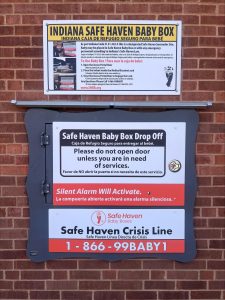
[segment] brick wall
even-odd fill
[[[225,279],[224,241],[225,233],[224,229],[225,179],[225,91],[224,72],[225,60],[224,55],[225,9],[224,0],[174,0],[170,1],[162,0],[123,0],[80,0],[0,0],[0,163],[0,299],[46,299],[111,300],[158,299],[224,299]],[[81,259],[61,260],[44,263],[32,263],[25,257],[29,217],[28,203],[24,184],[28,166],[28,150],[27,137],[23,121],[25,109],[16,107],[10,104],[10,99],[29,100],[47,100],[52,98],[43,95],[42,40],[42,19],[100,19],[183,20],[182,95],[165,97],[153,96],[118,96],[115,100],[173,100],[188,101],[211,100],[215,103],[211,109],[200,111],[200,124],[197,141],[197,159],[198,189],[195,211],[195,229],[197,241],[197,257],[193,262],[186,264],[165,260],[131,260],[111,263],[103,261]],[[66,99],[85,100],[113,100],[114,96],[73,96]]]

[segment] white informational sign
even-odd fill
[[[185,122],[53,122],[53,201],[54,205],[63,206],[67,205],[86,206],[184,206],[185,177],[185,150],[186,128]]]
[[[181,61],[181,21],[133,21],[115,20],[111,21],[105,20],[100,21],[94,20],[83,21],[60,20],[46,20],[43,24],[44,64],[44,94],[65,95],[87,94],[94,95],[100,94],[105,95],[176,95],[180,94]]]
[[[97,209],[49,209],[49,252],[56,252],[99,253],[184,253],[185,249],[185,214],[184,209]]]

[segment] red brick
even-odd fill
[[[184,13],[189,13],[206,14],[212,14],[216,12],[216,5],[209,5],[195,4],[191,3],[193,4],[184,4]]]
[[[20,275],[18,271],[6,271],[5,274],[6,279],[11,279],[12,280],[19,279],[19,275]]]
[[[77,281],[69,280],[71,281],[65,280],[67,281],[46,281],[46,284],[47,290],[76,290],[78,286]]]
[[[119,261],[112,262],[110,263],[111,269],[140,269],[141,267],[141,261],[139,260],[122,260],[124,261],[121,261],[117,262]]]
[[[48,261],[47,264],[47,269],[77,269],[77,261],[75,260],[62,260],[60,261]]]
[[[200,59],[200,65],[199,63],[200,68],[213,69],[224,68],[225,60],[225,59]]]
[[[224,17],[222,16],[218,16],[218,14],[215,18],[215,15],[207,15],[209,16],[204,15],[202,16],[201,17],[201,24],[205,24],[210,25],[208,24],[220,25],[224,23]]]
[[[13,269],[13,261],[7,260],[0,260],[0,269],[3,270],[9,270]],[[3,240],[2,242],[4,242]]]
[[[121,281],[112,281],[111,284],[111,288],[115,290],[135,290],[142,289],[142,281],[136,281],[138,280],[134,281],[130,280],[129,281],[125,281],[119,280]]]
[[[18,15],[6,15],[6,24],[8,25],[12,25],[21,24],[21,21],[22,17]]]
[[[0,176],[1,174],[4,175],[27,175],[27,166],[4,166],[4,168],[0,169]]]
[[[98,291],[94,292],[94,300],[122,300],[126,299],[124,297],[124,292],[122,291]],[[128,297],[127,300],[131,299],[133,299]]]
[[[42,55],[42,49],[40,48],[19,48],[15,49],[15,56],[18,57],[41,57]]]
[[[156,18],[156,16],[152,14],[153,15],[146,14],[148,15],[141,14],[141,13],[137,15],[133,14],[128,15],[124,15],[124,20],[150,20],[148,19],[152,20],[155,20]],[[121,20],[123,17],[121,15],[117,14],[117,16],[116,20]],[[115,20],[115,19],[113,15],[111,15],[110,18],[107,19],[111,20]],[[164,19],[166,19],[166,17],[164,14]],[[132,11],[131,13],[133,13]]]
[[[225,14],[225,5],[223,4],[224,5],[219,5],[219,13],[221,14]]]
[[[16,155],[16,160],[15,161],[16,165],[27,165],[29,161],[28,155],[18,155],[17,157]]]
[[[207,165],[212,163],[213,161],[213,157],[211,156],[204,155],[200,155],[198,154],[196,158],[196,161],[198,165]],[[198,175],[200,175],[199,173]],[[202,175],[204,175],[203,173]]]
[[[215,36],[216,34],[216,28],[215,28],[211,26],[185,26],[183,31],[184,33],[184,35],[193,36]]]
[[[214,114],[212,113],[203,112],[199,114],[200,119],[200,123],[213,123],[214,119]]]
[[[225,91],[218,91],[215,93],[215,104],[218,104],[216,102],[219,102],[224,101],[225,97]]]
[[[225,112],[220,112],[222,113],[217,113],[216,116],[216,122],[219,123],[225,123]]]
[[[209,299],[213,299],[213,300],[217,299],[221,299],[221,293],[218,291],[202,291],[194,292],[195,291],[191,292],[191,299],[205,299],[203,300]]]
[[[25,3],[27,4],[15,4],[15,14],[31,14],[38,13],[36,14],[46,13],[47,11],[47,5],[45,4],[31,4]]]
[[[75,270],[77,271],[70,271],[70,278],[73,279],[93,279],[95,280],[100,279],[100,272],[98,271],[86,270],[88,271]]]
[[[119,271],[118,274],[118,279],[127,280],[136,280],[134,279],[140,280],[149,279],[149,271],[141,271],[137,270],[133,271],[129,270],[131,271]]]
[[[16,73],[16,78],[21,79],[42,79],[43,77],[43,72],[38,70],[17,70]]]
[[[193,270],[206,269],[206,261],[202,260],[197,260],[195,259],[194,261],[190,262],[187,264],[175,262],[175,269],[189,270]]]
[[[100,280],[102,281],[80,281],[79,284],[79,289],[82,290],[109,290],[110,286],[110,281],[106,281]],[[112,283],[113,285],[113,282]]]
[[[8,206],[6,207],[12,206],[16,206],[16,197],[1,197],[0,200],[0,206]],[[13,177],[13,181],[15,180]]]
[[[35,299],[35,300],[39,299],[43,300],[41,299],[60,299],[60,292],[58,291],[30,291],[30,298],[28,299]],[[64,298],[62,299],[67,299],[65,298]]]
[[[160,290],[158,289],[163,290],[171,290],[175,289],[175,283],[174,281],[170,281],[168,280],[163,282],[163,286],[162,283],[162,281],[156,281],[150,280],[152,281],[145,281],[144,285],[145,289],[149,289],[154,290],[152,289]]]
[[[5,81],[1,80],[0,81],[0,90],[5,90],[6,88],[6,86]]]
[[[215,217],[217,213],[217,212],[216,208],[211,208],[213,207],[207,208],[209,207],[203,207],[202,210],[202,217]],[[206,187],[204,188],[200,188],[199,191],[202,196],[204,196],[205,192],[207,195],[207,196],[211,196],[210,195],[211,188],[207,187],[209,188]],[[207,191],[209,191],[208,195],[207,192]]]
[[[72,19],[75,20],[93,20],[93,15],[89,14],[74,14],[76,15],[72,15]],[[103,14],[95,14],[94,17],[95,20],[103,20],[105,17],[105,15]],[[120,15],[114,16],[113,14],[113,18],[111,18],[112,20],[117,19],[121,20],[121,17],[117,18],[119,17],[116,17]],[[111,15],[108,15],[108,18],[110,21],[110,17]],[[60,14],[59,17],[61,18]]]
[[[5,48],[0,48],[0,57],[10,57],[11,58],[14,54],[14,49],[8,48],[9,47]]]
[[[211,70],[184,70],[183,74],[183,78],[186,79],[196,80],[197,79],[215,79],[215,71]]]
[[[27,90],[43,90],[43,82],[41,81],[24,81],[24,89]]]
[[[216,154],[224,153],[224,145],[216,144],[201,144],[197,145],[197,152],[200,153],[206,153],[211,154],[209,153]]]
[[[198,92],[200,91],[195,92],[189,91],[191,92],[183,92],[182,95],[182,100],[185,101],[209,101],[209,99],[213,99],[213,93],[211,92]]]
[[[33,15],[22,15],[22,24],[27,25],[25,24],[29,24],[34,25],[34,24],[38,25],[42,24],[43,20],[50,20],[52,19],[52,15],[48,14],[50,15],[35,14],[37,15],[31,14]],[[47,2],[46,0],[45,2]]]
[[[117,4],[116,7],[116,12],[119,13],[132,13],[136,14],[141,13],[146,13],[144,12],[148,11],[148,5],[146,4],[142,4],[142,5],[131,3],[133,4]]]
[[[0,229],[1,237],[3,239],[8,239],[6,238],[13,239],[17,239],[26,238],[27,236],[27,231],[25,230],[18,229],[14,229],[8,228],[10,229]]]
[[[13,285],[12,281],[0,280],[0,290],[12,290],[13,289]]]
[[[195,228],[205,228],[207,225],[207,221],[206,220],[199,217],[200,218],[195,218],[194,220],[194,224]]]
[[[114,13],[115,7],[113,4],[96,4],[90,3],[88,4],[83,4],[82,7],[82,13],[84,13],[89,14],[87,13],[96,14],[94,13],[103,14],[107,14]]]
[[[2,39],[2,36],[7,35],[12,35],[14,30],[13,31],[13,27],[11,26],[1,26],[0,29],[0,34]]]
[[[15,263],[15,269],[19,270],[32,269],[30,270],[41,269],[45,269],[45,264],[43,263],[34,263],[30,261],[26,260],[16,260]]]
[[[15,178],[14,178],[10,176],[0,176],[0,185],[3,186],[10,186],[15,185]],[[0,157],[1,158],[1,155]],[[0,160],[1,162],[1,159]],[[2,195],[3,197],[3,194]]]
[[[202,125],[203,126],[199,126],[199,131],[202,132],[206,132],[208,131],[210,133],[219,133],[223,132],[225,128],[224,124],[204,124],[204,126]]]
[[[5,217],[6,215],[6,209],[4,208],[0,208],[0,217]]]
[[[224,186],[225,184],[225,177],[223,176],[221,177],[214,177],[213,180],[213,185],[216,186],[220,185]]]
[[[59,13],[57,14],[71,13],[71,12],[75,14],[76,13],[80,13],[80,5],[78,4],[56,4],[58,5],[53,4],[49,4],[48,7],[48,13]]]
[[[225,219],[223,218],[218,218],[214,219],[209,219],[209,220],[208,222],[210,227],[213,228],[224,228],[225,226]]]
[[[188,90],[194,91],[192,90],[197,90],[197,82],[195,81],[184,81],[183,79],[182,84],[182,90],[185,91],[190,91]]]
[[[224,36],[225,34],[225,27],[218,27],[218,34],[222,36]]]
[[[11,290],[3,291],[4,290],[0,291],[0,299],[28,299],[28,291],[9,291]]]
[[[1,70],[0,79],[9,79],[14,78],[14,71],[10,70]]]
[[[1,14],[6,14],[13,13],[13,8],[12,4],[0,4],[0,10]]]
[[[15,91],[19,90],[22,90],[23,84],[22,86],[22,81],[14,80],[9,81],[7,83],[9,91],[10,90],[17,90]]]
[[[126,299],[129,300],[140,300],[144,299],[142,300],[155,299],[153,300],[157,299],[157,295],[156,292],[150,291],[127,291],[126,294]],[[121,298],[122,300],[125,298]],[[112,300],[114,299],[113,297]],[[97,298],[96,300],[98,300]],[[102,300],[104,300],[103,298]]]
[[[15,281],[14,286],[15,284],[15,289],[28,290],[43,290],[44,288],[44,281],[33,281],[35,280],[24,281],[20,280],[22,281]]]
[[[106,280],[106,279],[110,280],[108,279],[115,279],[117,278],[117,274],[116,270],[103,270],[102,273],[102,278]]]
[[[0,59],[0,68],[14,69],[13,70],[16,68],[30,68],[31,66],[31,61],[27,59],[26,60],[22,59],[9,59],[11,60],[5,59]],[[14,71],[12,72],[13,76],[14,76]],[[1,72],[3,72],[2,69]]]
[[[152,260],[144,260],[143,263],[143,269],[169,269],[173,267],[173,263],[172,261]]]
[[[11,259],[15,260],[20,259],[24,259],[25,257],[25,251],[23,250],[24,251],[16,250],[18,251],[13,250],[9,249],[11,250],[0,251],[0,259]]]
[[[60,280],[58,279],[64,280],[68,279],[68,272],[66,271],[60,271],[54,270],[53,275],[53,279],[56,280]]]
[[[41,91],[18,91],[16,95],[17,95],[17,99],[26,100],[31,100],[29,99],[36,100],[40,100],[40,99],[44,100],[48,100],[48,97],[47,96],[43,94],[43,91],[39,92]],[[57,96],[54,97],[57,98]]]
[[[0,145],[0,154],[5,154],[6,152],[6,145]],[[1,114],[0,117],[0,121],[1,123],[1,119],[5,117],[5,115],[6,115],[6,119],[8,117],[7,116],[11,115],[11,114]],[[6,122],[6,120],[7,119],[3,120],[3,122]]]
[[[167,279],[179,279],[192,280],[190,279],[197,280],[198,278],[198,272],[196,271],[168,271],[167,274]]]
[[[223,217],[224,219],[225,211],[225,207],[221,208],[218,208],[218,215],[219,217]],[[223,193],[222,196],[223,198]]]
[[[12,220],[11,219],[1,218],[0,221],[0,227],[3,228],[12,228],[13,226]]]
[[[210,37],[210,39],[203,37],[201,37],[200,40],[200,46],[209,46],[214,47],[218,46],[219,47],[223,47],[223,46],[225,42],[225,37]]]
[[[159,291],[159,296],[158,296],[160,300],[163,299],[167,300],[182,299],[189,299],[189,295],[187,291]]]
[[[35,69],[33,68],[40,69],[43,67],[43,59],[33,59],[32,62],[32,68]]]
[[[26,25],[28,26],[16,26],[15,30],[15,34],[18,35],[28,35],[32,36],[37,35],[42,35],[43,30],[42,26],[34,26],[28,25],[30,26]]]
[[[52,275],[51,271],[46,271],[40,270],[42,271],[37,270],[35,271],[22,271],[21,274],[21,279],[24,280],[24,279],[27,280],[36,280],[43,279],[41,280],[51,279]]]
[[[198,255],[203,259],[222,259],[222,251],[220,250],[215,250],[209,249],[211,250],[198,250]]]
[[[62,291],[62,299],[68,300],[66,299],[77,300],[92,300],[93,298],[92,299],[92,294],[91,292],[77,291]],[[114,299],[116,300],[116,298]]]
[[[204,238],[213,239],[220,238],[221,236],[221,232],[219,230],[215,229],[196,229],[196,237],[199,239],[206,239]]]
[[[221,80],[225,79],[225,70],[218,70],[217,73],[216,79]]]
[[[9,155],[0,155],[0,164],[4,165],[5,164],[10,165],[8,164],[13,164],[14,162],[14,157]]]
[[[17,37],[13,36],[11,37],[7,36],[9,37],[1,37],[1,41],[4,45],[5,46],[14,47],[25,46],[29,46],[31,45],[30,40],[30,38],[28,37]],[[21,49],[16,49],[19,50]]]
[[[213,271],[200,271],[200,279],[205,280],[213,279],[214,276]]]
[[[182,5],[178,4],[162,4],[164,5],[158,4],[150,4],[150,13],[173,13],[171,14],[177,13],[181,13],[182,11]]]
[[[224,280],[225,276],[225,271],[218,271],[214,272],[216,273],[216,279],[218,279],[221,280],[219,279]],[[212,277],[211,279],[213,279]]]
[[[42,46],[43,42],[43,38],[39,36],[34,37],[36,36],[32,37],[32,44],[31,42],[32,46]]]
[[[218,155],[216,156],[215,157],[215,164],[218,165],[224,165],[225,161],[225,155]]]
[[[165,279],[166,279],[166,273],[167,272],[158,270],[156,271],[152,270],[151,273],[150,277],[152,280]]]
[[[200,81],[199,84],[199,89],[202,90],[210,90],[215,91],[220,90],[224,90],[225,86],[225,85],[224,81]]]
[[[24,218],[22,219],[14,219],[14,227],[17,228],[28,228],[29,226],[29,220]]]
[[[176,15],[174,16],[174,20],[180,20],[185,24],[191,24],[189,25],[195,24],[199,24],[199,19],[201,18],[197,15],[193,15],[187,14],[189,15]],[[170,15],[170,19],[171,21],[171,17]],[[197,47],[198,42],[196,45]],[[192,46],[194,45],[189,45]],[[183,45],[184,47],[184,44]]]
[[[207,285],[207,282],[205,281],[201,281],[197,280],[199,281],[177,281],[177,288],[180,289],[190,289],[195,290],[195,289],[199,290],[206,289]]]
[[[213,134],[206,134],[202,133],[204,134],[199,133],[197,137],[197,142],[200,143],[212,143],[213,139]]]

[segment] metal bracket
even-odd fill
[[[212,101],[111,101],[113,102],[105,101],[78,101],[56,100],[45,101],[41,100],[29,101],[24,101],[12,100],[11,103],[17,106],[26,107],[45,107],[49,108],[53,107],[64,108],[62,107],[83,108],[162,108],[166,109],[183,108],[191,108],[189,109],[198,108],[206,108],[212,106]]]
[[[41,187],[41,194],[45,196],[50,193],[50,184],[45,181],[43,181]]]
[[[47,147],[45,146],[49,145],[50,139],[48,134],[47,136],[47,134],[43,132],[41,135],[41,146],[43,147]]]

